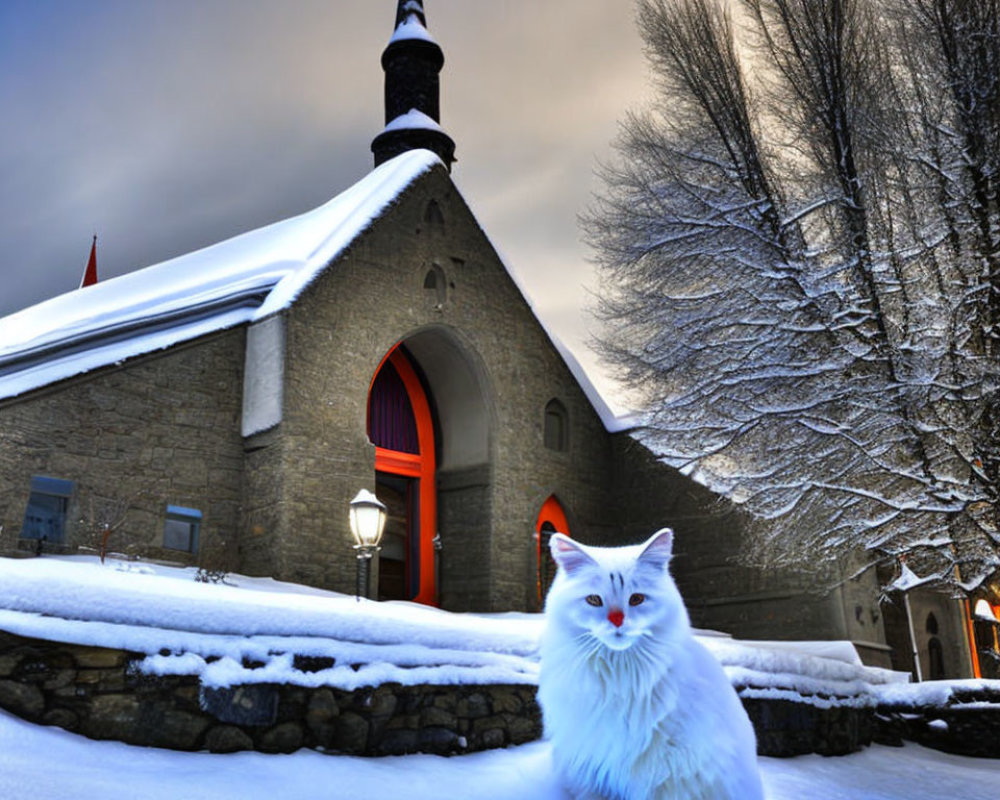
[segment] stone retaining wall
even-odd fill
[[[790,757],[811,753],[830,756],[850,754],[871,743],[874,729],[873,709],[847,706],[823,707],[781,699],[741,698],[755,729],[759,754],[774,757]]]
[[[146,655],[119,650],[66,644],[21,637],[0,631],[0,707],[32,722],[61,727],[89,737],[182,750],[289,752],[305,747],[328,752],[375,756],[420,752],[452,754],[525,743],[541,736],[542,723],[533,685],[444,686],[387,684],[348,691],[329,687],[309,688],[295,685],[253,684],[214,689],[200,685],[198,676],[155,676],[142,673],[135,667]],[[812,752],[839,756],[853,752],[874,740],[888,745],[910,739],[940,749],[972,755],[1000,757],[1000,716],[994,708],[957,707],[900,711],[842,705],[826,708],[784,699],[744,698],[743,703],[757,732],[759,754],[783,758]],[[295,656],[295,668],[305,674],[329,667],[328,659]]]
[[[877,729],[875,740],[882,744],[899,745],[905,740],[914,741],[931,748],[954,754],[978,757],[1000,758],[1000,690],[988,688],[957,690],[946,705],[914,708],[908,705],[886,705],[878,708],[876,717]]]
[[[468,752],[526,742],[541,736],[540,714],[535,698],[535,687],[522,685],[450,686],[388,684],[351,691],[270,684],[253,684],[221,689],[202,688],[196,676],[153,676],[140,673],[134,666],[145,655],[118,650],[54,643],[19,637],[0,631],[0,707],[33,722],[59,726],[95,739],[115,739],[133,744],[185,750],[291,752],[302,747],[359,755],[384,755],[417,752],[447,753]],[[300,657],[296,667],[305,672],[325,668]]]

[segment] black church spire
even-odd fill
[[[439,91],[439,74],[444,62],[443,52],[427,31],[425,11],[421,0],[398,0],[394,33],[381,58],[385,79],[384,101],[386,127],[373,141],[371,146],[376,166],[406,151],[421,148],[435,152],[449,168],[454,159],[455,142],[440,128]]]
[[[394,27],[397,28],[406,21],[411,14],[417,17],[417,21],[426,29],[426,16],[423,8],[422,0],[398,0],[396,18]]]

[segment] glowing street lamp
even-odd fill
[[[974,608],[974,615],[976,619],[981,620],[995,624],[1000,624],[1000,619],[997,618],[989,602],[983,598],[976,601]]]
[[[379,551],[387,514],[386,506],[370,491],[362,489],[350,503],[350,527],[356,543],[354,547],[357,552],[357,585],[356,594],[358,598],[369,595],[370,562],[375,553]]]

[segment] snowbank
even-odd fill
[[[252,683],[284,683],[314,687],[324,685],[348,690],[381,683],[444,684],[536,683],[538,671],[537,641],[544,623],[540,614],[455,614],[410,603],[379,603],[270,579],[231,575],[223,585],[195,582],[195,570],[113,560],[102,566],[95,556],[0,559],[0,628],[25,637],[122,649],[147,655],[138,667],[151,674],[198,675],[204,686],[221,687]],[[820,706],[873,706],[876,702],[875,686],[892,686],[907,676],[862,666],[850,646],[843,643],[751,643],[705,632],[698,637],[723,665],[732,682],[745,697],[777,697]],[[295,655],[327,659],[331,667],[311,672],[295,669]]]
[[[927,709],[948,707],[985,707],[991,704],[1000,710],[1000,681],[979,679],[960,679],[958,680],[940,680],[909,684],[892,684],[879,687],[877,691],[880,705],[897,708]],[[986,697],[991,698],[992,702],[984,701]],[[973,697],[978,699],[968,700]]]
[[[271,682],[350,689],[392,681],[406,684],[533,683],[537,681],[536,644],[542,620],[538,615],[481,616],[453,614],[411,603],[380,603],[268,579],[231,575],[223,585],[195,582],[195,570],[110,561],[102,566],[96,557],[46,557],[21,560],[0,559],[0,628],[22,636],[147,653],[141,668],[155,674],[197,674],[210,687]],[[334,666],[314,673],[293,669],[293,655],[334,659]]]

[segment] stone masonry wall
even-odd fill
[[[615,439],[615,496],[626,522],[624,537],[628,542],[640,542],[662,527],[671,527],[675,534],[671,571],[685,600],[694,625],[752,638],[745,628],[753,622],[749,615],[764,612],[760,605],[748,606],[743,599],[756,594],[758,603],[762,602],[758,572],[740,563],[740,550],[744,523],[736,509],[705,488],[658,461],[644,445],[627,434],[619,434]],[[782,600],[789,592],[775,592],[770,579],[768,600]]]
[[[351,592],[355,567],[345,509],[358,488],[374,488],[374,453],[366,434],[367,393],[377,366],[397,343],[420,339],[411,354],[419,372],[422,358],[436,347],[456,360],[456,368],[474,375],[481,395],[485,448],[460,458],[447,448],[452,438],[441,437],[438,530],[441,546],[439,584],[446,606],[454,610],[526,609],[536,606],[534,525],[543,501],[555,493],[576,526],[571,533],[585,540],[599,538],[617,522],[610,503],[610,440],[596,414],[443,169],[435,169],[411,185],[303,294],[288,312],[286,328],[286,382],[284,418],[276,434],[284,451],[283,530],[276,531],[277,563],[287,565],[280,577]],[[554,397],[566,407],[571,431],[568,452],[545,449],[543,442],[544,409]],[[424,370],[430,402],[447,390],[448,370]],[[434,270],[438,288],[428,291],[424,279]],[[429,220],[425,211],[433,200],[440,214]],[[438,420],[442,429],[456,423],[445,416]]]
[[[68,503],[66,540],[62,549],[46,545],[46,550],[75,550],[79,546],[96,547],[102,515],[116,516],[117,524],[108,543],[109,549],[190,562],[199,556],[161,548],[167,503],[198,509],[203,515],[200,538],[201,557],[236,545],[242,489],[242,443],[239,435],[244,333],[239,328],[59,384],[26,397],[0,403],[0,552],[35,547],[35,540],[19,540],[33,475],[72,480],[76,488]]]
[[[420,752],[455,754],[524,743],[541,737],[542,723],[533,685],[448,686],[387,684],[348,691],[328,687],[308,688],[293,685],[251,684],[215,689],[200,686],[196,676],[148,676],[135,667],[145,654],[26,638],[0,631],[0,707],[32,722],[57,726],[93,738],[182,750],[290,752],[303,747],[336,753],[376,756]],[[871,742],[875,725],[873,708],[847,706],[826,708],[786,700],[746,699],[742,700],[756,730],[760,755],[784,757],[814,752],[835,756],[850,753]],[[330,659],[295,655],[292,668],[307,674],[331,667]],[[984,730],[996,732],[996,714]]]
[[[949,694],[948,699],[939,705],[915,706],[909,703],[883,704],[877,710],[875,740],[883,744],[899,746],[903,740],[915,741],[925,746],[955,754],[978,757],[1000,758],[1000,681],[969,681],[966,685],[958,684]]]
[[[346,754],[375,756],[416,752],[459,753],[523,743],[540,737],[541,725],[534,686],[514,685],[465,686],[405,686],[391,684],[348,691],[327,687],[314,688],[269,684],[252,684],[223,689],[206,689],[192,676],[151,676],[140,673],[133,666],[145,656],[120,650],[54,643],[20,637],[0,631],[0,707],[33,722],[61,727],[95,739],[112,739],[134,744],[184,750],[290,752],[303,747]],[[316,658],[296,657],[295,668],[310,673],[331,666]]]
[[[822,586],[835,583],[814,572],[797,572],[790,569],[764,569],[747,563],[742,548],[747,524],[735,506],[657,460],[645,446],[627,433],[615,435],[614,498],[623,524],[621,536],[625,542],[640,542],[663,526],[675,530],[674,553],[671,569],[696,627],[724,631],[742,639],[843,639],[884,645],[874,593],[865,596],[861,615],[853,612],[862,602],[862,593],[851,586],[824,593]],[[889,667],[887,649],[863,653],[866,663]]]

